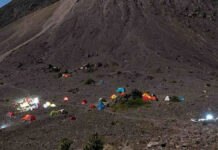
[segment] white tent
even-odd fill
[[[168,96],[166,96],[164,100],[165,101],[170,101],[170,97]]]

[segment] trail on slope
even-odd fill
[[[67,14],[68,14],[73,7],[76,2],[76,0],[62,0],[61,4],[60,5],[50,18],[44,25],[42,30],[34,36],[21,44],[20,44],[14,48],[9,50],[4,53],[0,55],[0,63],[6,59],[9,55],[18,50],[22,47],[26,45],[37,38],[44,34],[49,29],[53,27],[55,27],[62,23],[62,22]]]

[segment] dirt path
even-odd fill
[[[29,43],[42,35],[51,28],[58,26],[60,24],[61,24],[65,17],[71,10],[76,2],[76,0],[62,0],[61,4],[60,5],[57,9],[53,14],[49,20],[43,25],[43,29],[37,34],[28,40],[12,49],[7,51],[4,53],[0,55],[0,63],[6,59],[9,55],[18,50],[22,47],[28,44]]]

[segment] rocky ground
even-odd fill
[[[216,1],[169,1],[165,0],[145,1],[140,0],[134,1],[115,0],[107,1],[94,0],[90,1],[80,0],[64,0],[37,11],[5,27],[0,30],[0,96],[0,114],[1,118],[0,125],[9,124],[10,126],[0,130],[0,148],[5,150],[22,149],[58,149],[61,139],[68,138],[72,143],[70,149],[82,149],[91,135],[97,132],[104,140],[105,149],[134,149],[138,150],[143,149],[218,149],[217,123],[197,123],[191,122],[191,118],[203,118],[208,111],[218,116],[218,70],[217,20],[216,19],[217,5]],[[116,93],[116,89],[121,86],[129,92],[135,88],[145,92],[155,93],[160,101],[154,101],[148,106],[113,112],[108,108],[104,110],[89,110],[88,104],[97,104],[99,97],[104,97],[109,101],[112,94]],[[17,112],[12,105],[18,98],[37,96],[41,102],[53,101],[58,107],[45,109],[41,107],[37,110],[29,112]],[[60,68],[63,73],[67,68],[70,78],[58,77],[58,72],[52,72],[48,69],[49,63]],[[175,95],[184,97],[186,101],[176,103],[162,101],[168,95]],[[87,63],[96,64],[102,64],[89,72],[77,69]],[[36,116],[36,120],[30,123],[22,122],[21,118],[28,113]],[[49,116],[50,110],[66,109],[68,115],[59,114],[53,117]],[[16,111],[15,118],[10,119],[5,116],[10,111]],[[85,81],[91,78],[97,82],[93,85],[86,85]],[[86,99],[89,103],[81,106],[81,99]],[[65,96],[69,97],[69,102],[62,102]],[[70,115],[76,116],[76,120],[69,120]],[[104,80],[104,84],[100,84],[100,80]]]

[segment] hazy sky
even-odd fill
[[[0,7],[4,6],[5,5],[11,1],[12,0],[0,0]]]

